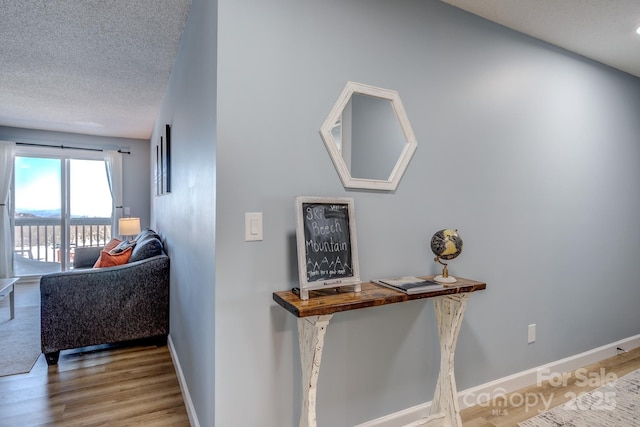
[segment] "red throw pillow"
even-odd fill
[[[109,267],[126,264],[129,260],[131,256],[132,250],[131,246],[124,251],[120,253],[116,254],[111,254],[106,250],[102,250],[99,257],[94,266],[94,268],[100,268]]]

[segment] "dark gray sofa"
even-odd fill
[[[166,344],[169,327],[169,259],[157,234],[146,228],[138,235],[128,264],[113,267],[80,269],[83,267],[92,267],[98,257],[101,248],[77,248],[74,261],[74,270],[45,275],[40,280],[41,300],[41,348],[49,365],[56,365],[61,350],[100,344],[115,343],[150,338],[160,345]]]

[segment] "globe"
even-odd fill
[[[431,239],[431,248],[434,254],[440,259],[449,260],[456,258],[462,252],[463,242],[458,233],[457,230],[449,229],[443,229],[436,232]]]
[[[431,243],[431,249],[436,256],[434,260],[444,266],[442,275],[438,275],[433,280],[444,283],[451,283],[456,282],[455,277],[449,276],[447,264],[441,261],[444,260],[451,260],[460,255],[463,247],[463,242],[459,235],[457,230],[453,229],[443,229],[438,231],[432,236]]]

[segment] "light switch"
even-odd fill
[[[263,216],[262,212],[246,212],[245,215],[245,241],[263,241]]]

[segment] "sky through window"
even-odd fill
[[[60,217],[61,208],[61,159],[29,157],[15,157],[15,208],[16,216],[31,216]],[[111,216],[112,204],[111,195],[106,175],[105,163],[101,160],[91,160],[71,159],[70,164],[70,209],[71,217],[96,217],[107,218]]]

